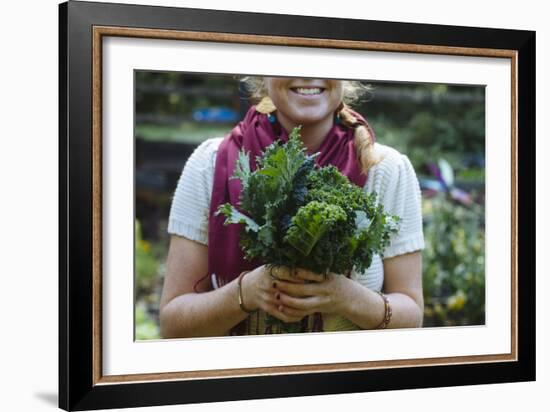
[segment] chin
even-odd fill
[[[326,121],[329,116],[324,115],[311,115],[307,114],[309,115],[298,115],[294,117],[293,118],[293,122],[298,125],[315,125],[316,123],[320,123]],[[330,115],[331,118],[333,116],[331,115]]]

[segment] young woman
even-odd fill
[[[259,334],[272,332],[265,322],[266,313],[286,322],[302,322],[305,331],[328,331],[361,329],[419,327],[423,318],[421,251],[424,245],[418,180],[408,158],[389,147],[374,142],[374,134],[365,120],[347,106],[347,102],[357,94],[357,83],[334,80],[290,78],[265,78],[252,81],[254,95],[261,100],[225,138],[210,139],[201,144],[190,157],[183,171],[173,199],[168,230],[172,234],[160,309],[161,333],[166,338],[236,334]],[[288,268],[265,265],[250,267],[243,259],[238,244],[238,225],[223,226],[223,218],[213,214],[219,204],[239,199],[231,178],[237,153],[243,149],[255,156],[273,141],[287,138],[289,132],[297,125],[302,125],[301,138],[309,153],[322,152],[317,159],[320,165],[333,164],[354,183],[377,195],[386,212],[397,215],[401,218],[399,230],[382,256],[376,256],[367,271],[346,276],[331,273],[326,276],[298,269],[291,274]],[[321,317],[322,323],[314,322],[315,315]]]

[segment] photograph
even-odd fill
[[[550,153],[550,98],[550,28],[544,2],[529,0],[514,5],[475,1],[359,2],[216,0],[34,0],[4,3],[2,11],[2,161],[2,247],[2,393],[0,410],[8,411],[287,412],[410,412],[519,411],[530,405],[545,405],[550,384],[550,301],[550,260],[545,258],[550,219],[545,210],[549,199]]]
[[[324,79],[136,70],[134,74],[135,98],[135,339],[140,340],[196,337],[366,330],[371,329],[485,325],[485,86],[337,79]]]
[[[532,200],[528,166],[534,85],[529,76],[534,70],[533,32],[378,21],[131,5],[70,2],[60,6],[60,86],[60,205],[60,405],[66,409],[93,409],[352,393],[533,380],[534,376],[534,280],[528,276],[532,235],[526,224],[526,204]],[[343,28],[327,35],[329,26]]]

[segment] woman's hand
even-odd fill
[[[275,299],[279,302],[278,312],[296,318],[301,318],[316,312],[325,313],[335,313],[347,319],[363,329],[372,329],[380,326],[385,316],[385,302],[379,294],[342,275],[335,274],[321,275],[304,270],[298,270],[294,279],[306,283],[292,283],[285,280],[275,281],[274,289],[279,292]],[[422,256],[419,251],[384,259],[384,291],[392,311],[391,321],[388,326],[392,328],[413,327],[418,327],[422,326],[423,308],[422,279]]]
[[[317,312],[324,313],[335,313],[340,314],[344,313],[345,304],[349,302],[350,297],[353,296],[352,290],[354,286],[352,281],[346,277],[341,275],[330,273],[325,276],[301,269],[297,269],[294,282],[290,282],[285,279],[275,281],[273,287],[278,293],[274,296],[278,304],[277,310],[281,313],[294,318],[302,318]]]
[[[299,316],[295,316],[283,310],[283,307],[280,301],[280,291],[276,288],[276,284],[283,281],[287,284],[301,284],[306,282],[296,273],[292,272],[289,268],[280,266],[263,265],[243,275],[241,284],[243,303],[248,310],[255,310],[259,309],[287,323],[300,321],[305,315]]]

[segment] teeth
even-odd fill
[[[305,95],[310,95],[319,94],[322,92],[321,88],[297,88],[295,89],[297,93]]]

